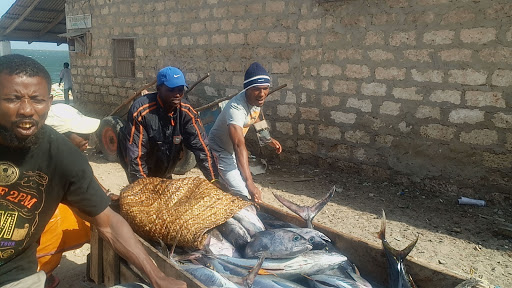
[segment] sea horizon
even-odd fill
[[[48,71],[51,77],[53,83],[59,83],[60,72],[63,68],[63,62],[70,62],[69,55],[69,51],[65,50],[48,50],[26,49],[11,49],[11,54],[19,54],[31,57],[43,65]]]

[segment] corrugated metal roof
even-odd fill
[[[57,36],[60,34],[66,33],[65,0],[17,0],[4,15],[0,18],[0,40],[18,41],[37,42],[65,43],[67,39]]]

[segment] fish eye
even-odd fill
[[[293,241],[296,242],[300,240],[300,236],[296,235],[293,237]]]
[[[313,243],[314,241],[314,237],[310,237],[308,240],[309,243]]]

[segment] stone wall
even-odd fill
[[[105,115],[144,84],[150,82],[161,67],[171,65],[182,68],[190,84],[208,72],[212,75],[189,95],[196,105],[201,105],[241,90],[245,68],[253,61],[261,62],[272,75],[273,86],[288,84],[286,88],[271,95],[264,108],[266,117],[272,122],[272,133],[285,147],[281,160],[324,166],[346,167],[347,163],[386,175],[405,175],[416,179],[435,178],[470,184],[494,185],[507,191],[512,165],[512,94],[512,3],[508,0],[397,0],[303,1],[187,0],[165,1],[94,0],[67,2],[66,15],[92,14],[92,56],[73,54],[71,58],[74,86],[80,105],[99,116]],[[112,63],[112,38],[135,37],[137,76],[133,79],[114,78]]]

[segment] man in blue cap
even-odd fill
[[[146,94],[136,99],[131,106],[127,115],[127,124],[119,131],[119,138],[118,151],[121,164],[125,170],[129,182],[132,183],[141,178],[150,177],[171,178],[174,170],[183,153],[183,146],[194,154],[199,168],[208,180],[215,182],[217,173],[208,145],[206,134],[197,113],[183,97],[187,85],[183,73],[177,68],[169,66],[160,70],[157,75],[157,92]]]
[[[270,82],[270,77],[267,71],[259,63],[255,62],[250,65],[245,74],[244,81],[244,90],[230,100],[226,105],[217,119],[209,134],[210,147],[217,161],[220,178],[224,185],[235,195],[247,198],[251,198],[256,202],[262,202],[260,190],[253,181],[249,166],[248,156],[249,154],[245,144],[245,135],[252,124],[253,126],[266,122],[259,117],[261,109],[269,92]],[[260,140],[260,145],[269,145],[274,148],[278,154],[282,152],[282,148],[279,142],[271,137],[263,124],[261,129],[256,129]]]

